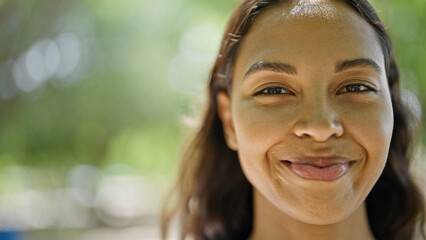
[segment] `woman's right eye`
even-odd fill
[[[254,94],[256,95],[254,96],[259,95],[277,95],[286,94],[295,95],[292,92],[285,88],[281,87],[269,87],[265,88]]]

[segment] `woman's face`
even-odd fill
[[[386,79],[383,54],[376,34],[372,27],[355,12],[343,3],[336,1],[302,1],[295,3],[283,3],[266,10],[258,16],[240,45],[235,66],[230,97],[223,93],[218,94],[219,114],[223,122],[228,146],[237,151],[245,175],[254,188],[264,199],[285,214],[301,221],[313,224],[331,224],[345,219],[361,206],[383,170],[387,157],[393,129],[393,113],[388,84]]]

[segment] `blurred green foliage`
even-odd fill
[[[91,1],[87,0],[41,0],[35,1],[13,0],[0,0],[0,67],[0,94],[0,169],[9,165],[29,165],[54,169],[65,168],[78,164],[89,164],[101,167],[117,163],[130,165],[144,174],[171,174],[175,169],[183,134],[180,122],[181,116],[190,113],[189,105],[195,94],[201,92],[207,80],[208,67],[215,57],[226,21],[237,1],[221,0],[210,1],[194,0],[161,0],[157,1],[137,0],[118,1],[114,0]],[[397,58],[401,67],[404,85],[418,97],[425,111],[426,69],[426,28],[426,0],[405,1],[390,0],[386,1],[374,0],[373,4],[387,26],[394,41]],[[71,34],[79,45],[79,62],[73,72],[65,76],[52,74],[34,89],[24,90],[15,84],[16,73],[14,67],[22,56],[26,65],[37,64],[31,62],[28,53],[42,39],[59,44],[62,34]],[[200,57],[195,62],[187,61],[192,56]]]

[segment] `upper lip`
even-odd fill
[[[338,164],[342,164],[351,163],[355,162],[355,161],[345,157],[341,156],[333,155],[329,155],[331,156],[301,156],[293,157],[282,160],[282,161],[291,163],[302,164],[312,165],[316,167],[325,167]]]

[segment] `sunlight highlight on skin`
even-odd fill
[[[292,9],[288,12],[284,12],[283,15],[290,19],[314,18],[319,16],[323,18],[331,21],[335,21],[338,16],[338,12],[334,6],[327,2],[323,0],[299,0],[301,1],[296,1],[292,3]]]

